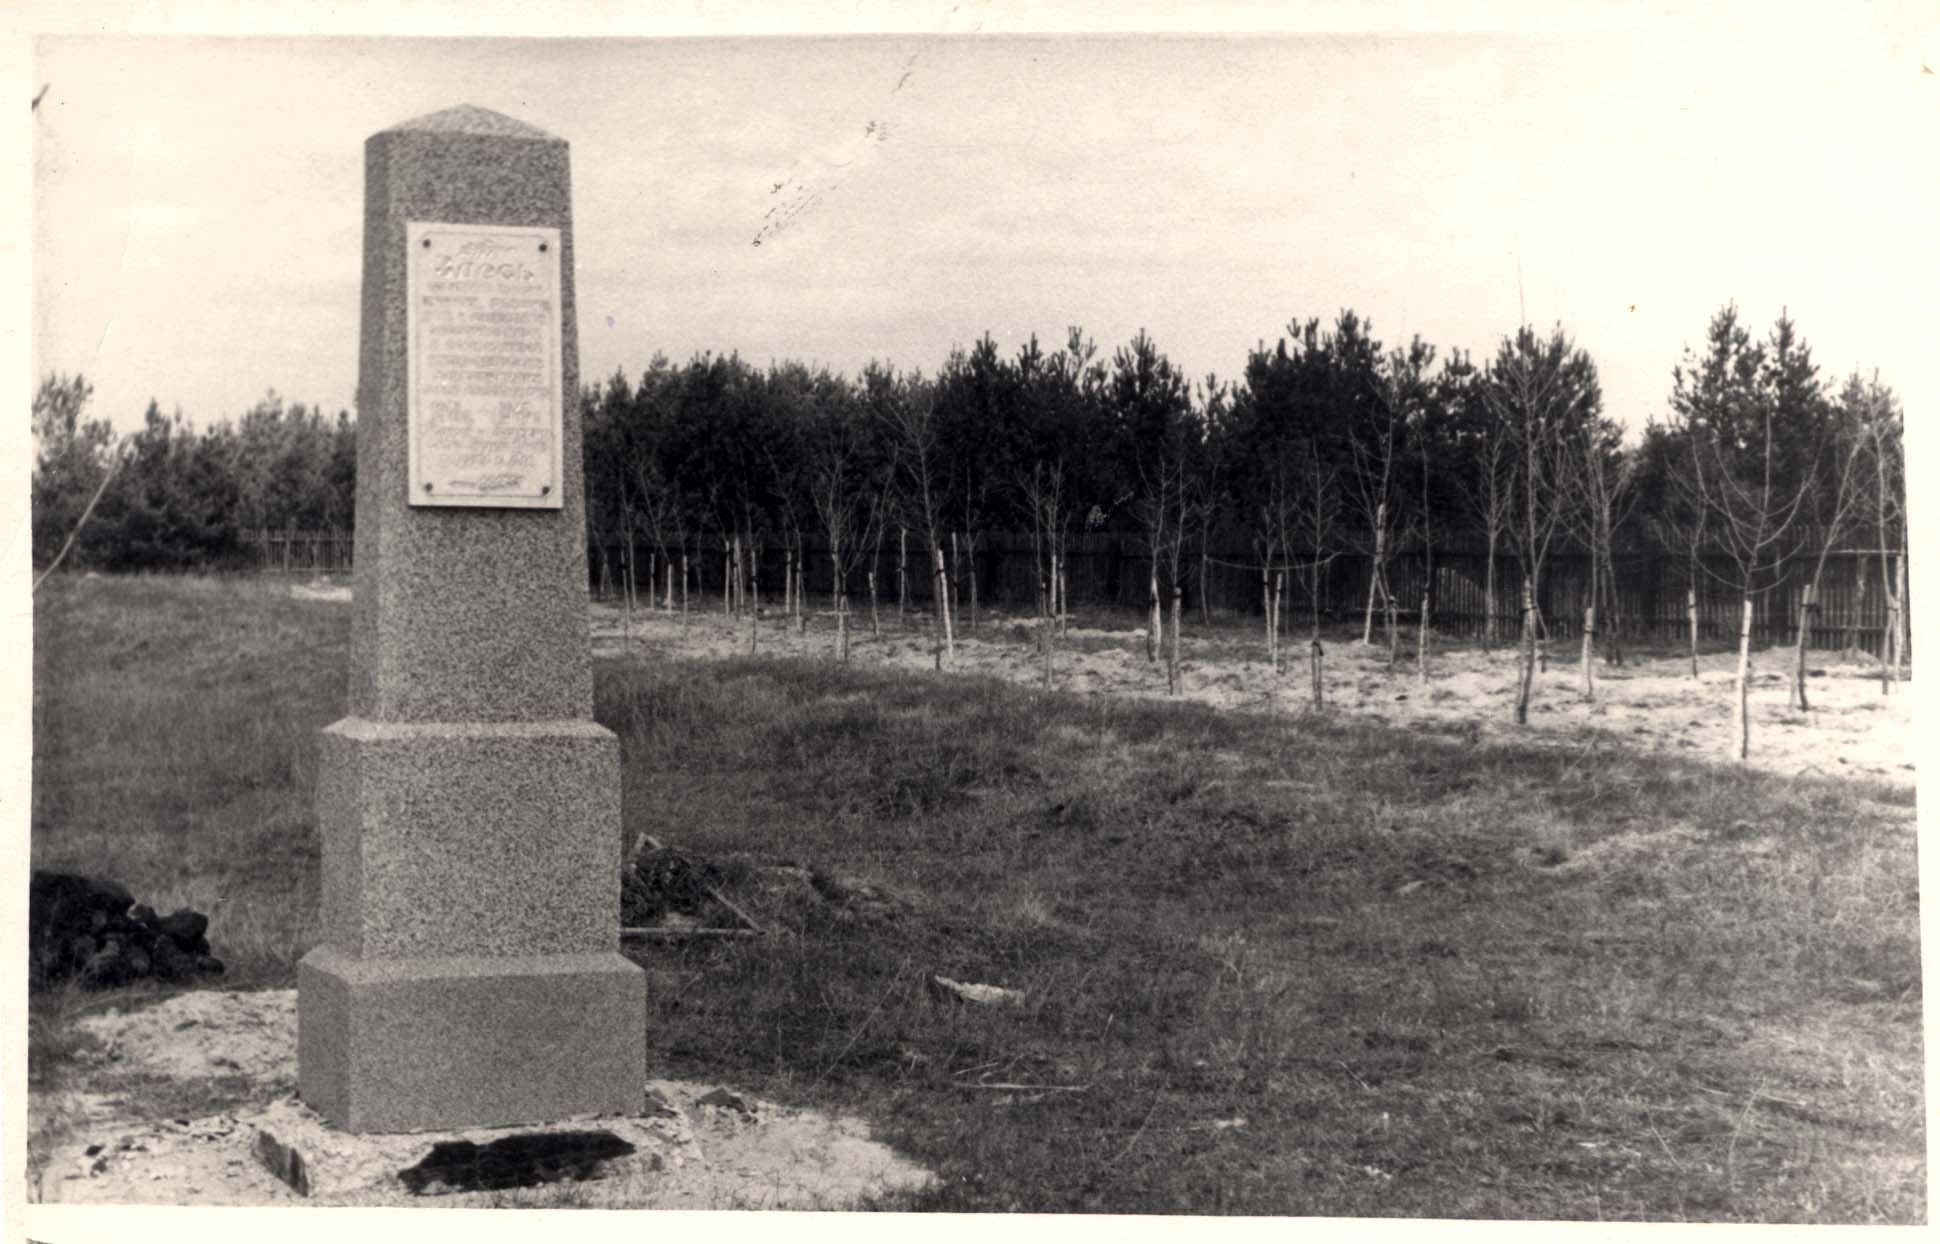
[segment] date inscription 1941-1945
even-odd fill
[[[561,447],[562,419],[560,249],[557,229],[414,223],[407,225],[410,499],[411,505],[558,508],[561,504]]]

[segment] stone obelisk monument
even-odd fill
[[[620,785],[618,739],[593,721],[568,143],[543,131],[483,108],[455,107],[375,134],[367,143],[350,715],[323,731],[317,794],[322,843],[322,942],[299,963],[299,1092],[332,1124],[353,1132],[398,1132],[551,1121],[591,1113],[638,1114],[645,1086],[645,974],[619,953]]]

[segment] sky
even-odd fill
[[[1673,366],[1728,299],[1760,335],[1788,309],[1828,376],[1873,368],[1917,410],[1935,400],[1925,279],[1940,269],[1935,22],[1889,6],[1854,7],[1838,21],[1657,18],[1664,6],[1604,6],[1576,23],[1522,21],[1513,5],[1449,31],[1351,29],[1273,34],[1023,34],[1016,6],[956,4],[899,9],[906,33],[869,36],[533,39],[42,36],[34,46],[33,182],[33,374],[81,372],[96,386],[93,413],[132,429],[151,398],[205,426],[276,392],[332,411],[352,406],[356,382],[364,139],[387,126],[464,101],[547,128],[572,143],[581,373],[587,381],[708,350],[819,363],[853,374],[872,358],[929,372],[987,331],[1010,354],[1034,334],[1053,347],[1079,324],[1107,357],[1142,327],[1193,378],[1239,376],[1248,350],[1298,320],[1356,309],[1391,347],[1413,337],[1486,356],[1519,323],[1560,324],[1598,361],[1608,413],[1634,428],[1664,413]]]

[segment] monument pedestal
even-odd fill
[[[299,1089],[305,1103],[339,1126],[357,1132],[432,1130],[550,1120],[588,1113],[633,1114],[641,1108],[645,1068],[644,972],[616,952],[621,836],[617,739],[591,720],[481,723],[376,722],[349,717],[323,731],[317,792],[322,844],[324,942],[299,964]]]
[[[358,961],[326,945],[310,952],[299,965],[299,1091],[304,1102],[336,1125],[352,1132],[422,1131],[558,1120],[581,1115],[638,1115],[644,1106],[644,972],[616,952],[498,957],[488,955]]]

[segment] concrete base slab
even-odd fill
[[[482,1149],[511,1140],[603,1133],[632,1151],[597,1160],[590,1169],[574,1172],[582,1178],[533,1179],[513,1182],[511,1187],[598,1181],[606,1186],[601,1199],[644,1197],[662,1173],[682,1167],[692,1159],[693,1139],[683,1117],[673,1110],[630,1118],[591,1117],[523,1127],[462,1129],[430,1133],[360,1135],[343,1132],[295,1099],[284,1099],[239,1120],[253,1135],[252,1152],[258,1161],[299,1195],[321,1204],[396,1203],[401,1199],[480,1191],[443,1178],[419,1178],[438,1148],[463,1143]]]
[[[616,953],[489,958],[480,956],[363,961],[325,944],[299,963],[297,1046],[300,1096],[324,1118],[349,1133],[382,1133],[510,1126],[586,1116],[640,1114],[646,1072],[644,971]]]

